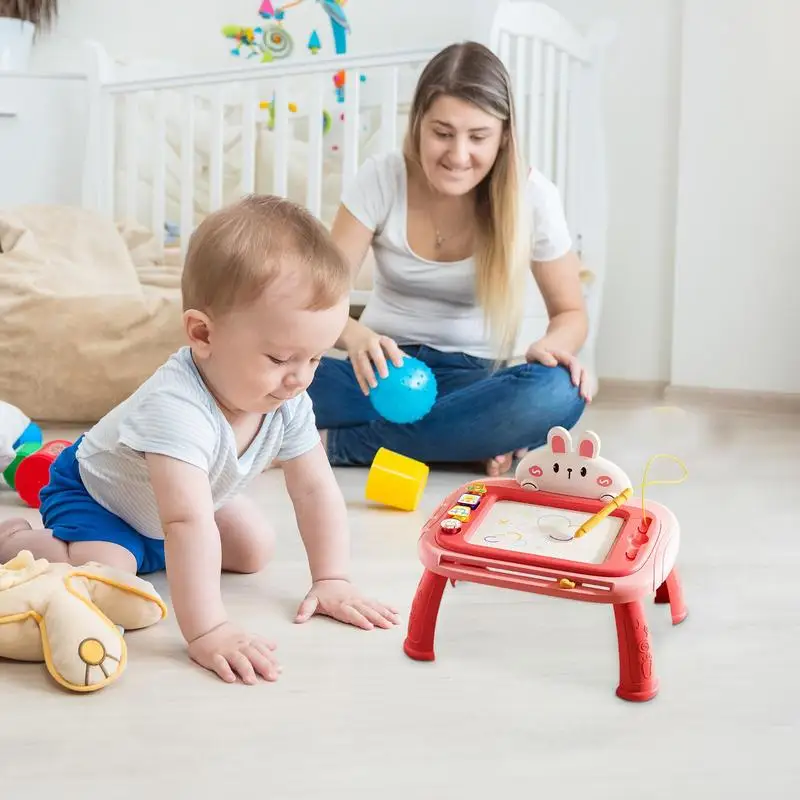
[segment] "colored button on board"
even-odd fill
[[[452,534],[458,533],[462,527],[462,523],[458,519],[452,518],[448,518],[441,521],[440,526],[443,533]]]
[[[471,494],[475,494],[481,496],[487,494],[487,489],[485,485],[481,482],[476,482],[470,484],[466,486],[466,491]]]
[[[460,505],[456,505],[448,511],[448,515],[464,522],[468,521],[471,511],[471,509],[465,506]]]
[[[481,501],[481,496],[474,494],[462,494],[458,500],[459,505],[467,506],[468,507],[474,509],[478,507]]]

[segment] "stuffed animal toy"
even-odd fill
[[[127,651],[123,636],[117,626],[127,630],[145,628],[166,617],[167,608],[152,585],[134,575],[92,562],[77,567],[64,563],[51,563],[44,559],[34,559],[30,551],[22,551],[18,556],[0,567],[0,657],[19,661],[44,662],[52,678],[64,688],[77,692],[97,691],[118,679],[126,667]]]

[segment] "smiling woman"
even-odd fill
[[[310,388],[319,427],[326,430],[328,456],[333,465],[367,465],[381,446],[426,462],[484,462],[490,476],[507,472],[515,452],[542,445],[553,426],[573,427],[588,401],[588,378],[575,355],[586,337],[587,321],[579,279],[579,269],[557,188],[536,170],[525,176],[518,154],[514,105],[508,73],[500,60],[482,44],[469,42],[446,47],[427,64],[416,87],[403,151],[368,159],[344,194],[332,233],[356,276],[371,245],[376,261],[375,286],[360,321],[350,319],[337,345],[348,353],[348,360],[324,359]],[[399,425],[379,418],[366,395],[387,372],[387,358],[397,365],[405,354],[424,360],[436,375],[439,394],[431,413],[413,425]],[[537,342],[517,343],[528,269],[532,271],[549,313],[547,334]],[[509,366],[504,360],[524,351],[526,363]]]

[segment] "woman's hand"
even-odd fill
[[[384,378],[388,376],[387,356],[396,367],[402,366],[403,353],[394,340],[387,336],[379,335],[365,326],[353,320],[353,324],[348,332],[345,347],[359,385],[364,395],[368,395],[371,388],[375,388],[377,384],[375,373],[375,367],[380,377]]]
[[[562,365],[569,370],[572,382],[580,389],[580,393],[586,402],[592,402],[589,388],[590,382],[590,375],[577,358],[577,357],[560,347],[549,344],[545,337],[529,346],[525,354],[526,362],[531,363],[537,362],[552,367]]]

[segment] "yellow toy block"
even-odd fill
[[[429,468],[426,464],[399,454],[385,448],[380,448],[374,458],[367,479],[365,493],[367,499],[402,510],[411,511],[416,509],[423,494],[429,474]]]

